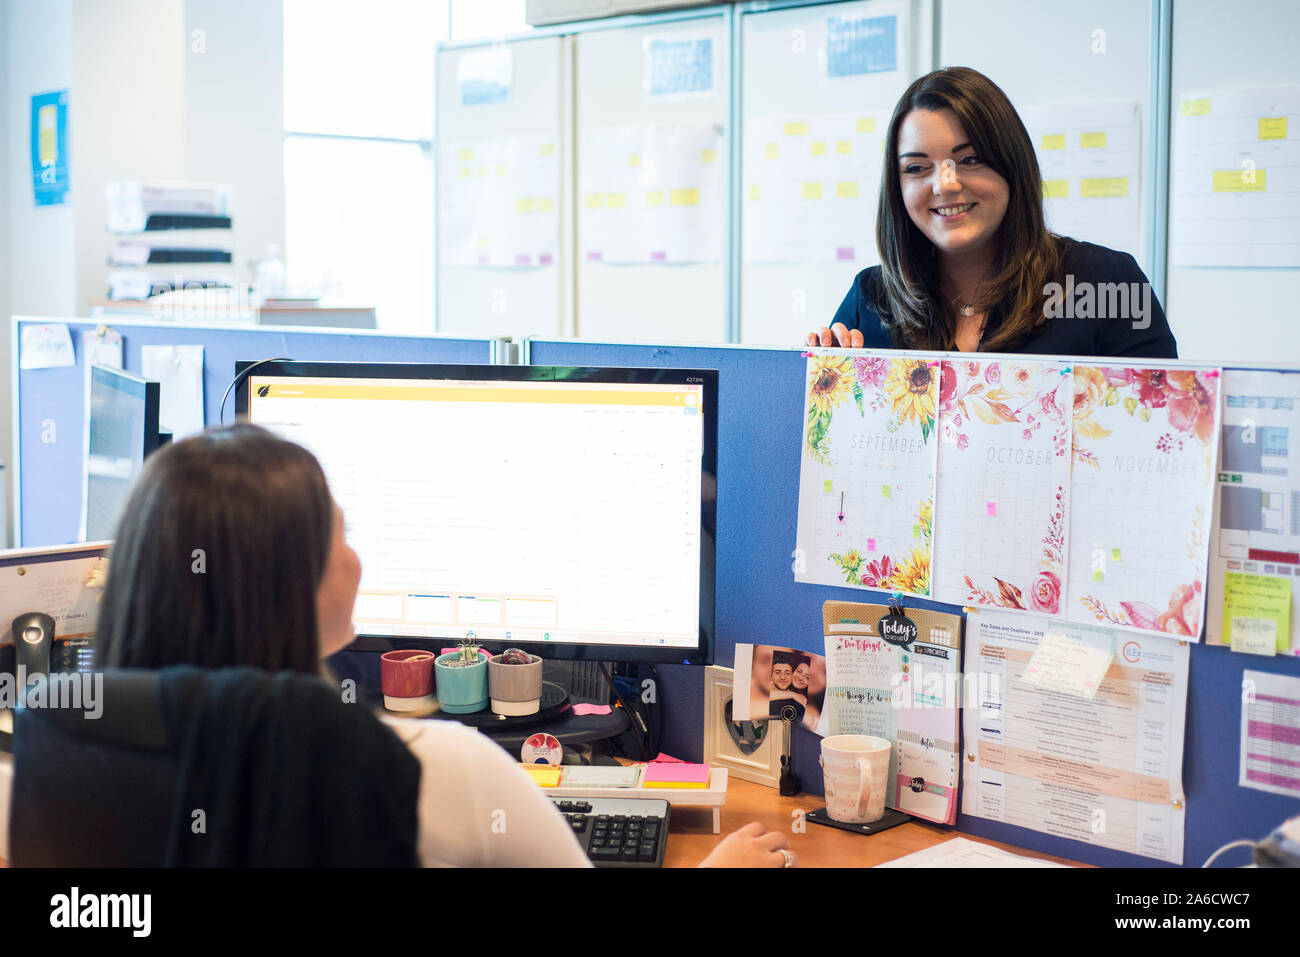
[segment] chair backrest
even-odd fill
[[[15,713],[13,741],[14,775],[10,829],[11,863],[15,866],[160,866],[164,860],[176,781],[176,760],[160,710],[154,673],[142,671],[105,672],[100,697],[101,717],[90,720],[82,709],[56,708],[26,709]]]

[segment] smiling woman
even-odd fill
[[[808,345],[939,350],[1022,352],[1044,354],[1176,357],[1176,343],[1144,274],[1131,255],[1049,233],[1045,222],[1040,172],[1029,135],[1008,98],[990,79],[967,67],[938,70],[915,81],[899,100],[889,126],[877,214],[877,243],[882,265],[861,271],[830,325],[807,335]],[[1074,309],[1064,290],[1087,297],[1088,309]]]

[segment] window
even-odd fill
[[[343,304],[376,306],[380,328],[391,331],[433,331],[433,207],[432,186],[435,46],[448,35],[448,0],[369,0],[284,0],[284,41],[286,260],[288,285],[293,291],[316,292]]]
[[[398,332],[428,332],[434,330],[433,143],[436,44],[449,38],[458,41],[525,31],[525,0],[284,0],[285,216],[287,282],[292,292],[315,293],[346,305],[375,305],[381,329]]]

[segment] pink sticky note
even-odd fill
[[[654,758],[652,763],[686,763],[679,759],[661,752],[657,757]]]
[[[600,705],[585,703],[580,703],[573,706],[572,710],[575,715],[604,715],[612,713],[610,705]]]
[[[997,507],[995,502],[987,502],[987,515],[990,517],[997,517]]]
[[[644,786],[692,786],[696,787],[707,786],[709,771],[708,764],[654,762],[646,766],[642,781]]]
[[[867,538],[867,550],[871,552],[876,552],[876,540],[873,538]]]

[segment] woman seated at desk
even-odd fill
[[[239,425],[202,433],[152,455],[128,497],[112,553],[99,622],[99,657],[105,667],[157,669],[182,663],[210,668],[246,666],[319,675],[322,660],[353,641],[352,615],[361,573],[359,558],[345,540],[343,515],[332,497],[319,463],[308,451],[257,426]],[[472,729],[452,721],[384,718],[420,762],[418,859],[426,866],[588,866],[588,860],[565,818],[526,773],[494,742]],[[702,865],[734,867],[791,866],[796,862],[784,834],[752,823],[723,839]],[[195,574],[190,556],[200,545],[205,551],[205,573]],[[505,833],[493,832],[494,813],[505,812],[510,825]]]
[[[987,77],[966,67],[938,69],[912,83],[897,104],[889,125],[875,226],[881,265],[860,271],[831,324],[807,335],[807,345],[850,348],[1014,352],[1048,355],[1177,358],[1175,340],[1145,275],[1130,254],[1052,234],[1046,229],[1039,167],[1029,135],[1006,95]]]

